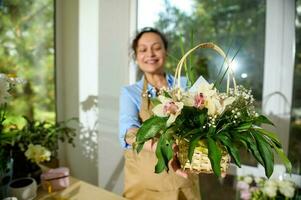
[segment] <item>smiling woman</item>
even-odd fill
[[[171,169],[168,173],[166,172],[159,174],[155,174],[154,169],[157,161],[155,153],[157,142],[156,140],[150,140],[146,142],[141,152],[137,154],[131,148],[135,148],[135,142],[136,134],[142,122],[146,121],[152,114],[153,105],[151,99],[157,96],[158,91],[164,87],[171,87],[174,82],[174,77],[165,73],[164,67],[167,49],[167,42],[164,35],[156,29],[150,28],[145,28],[136,35],[132,45],[135,57],[140,69],[143,73],[143,78],[135,84],[128,86],[122,88],[120,102],[119,129],[120,143],[124,149],[125,163],[125,181],[124,196],[129,199],[135,200],[146,199],[156,199],[177,200],[180,198],[196,200],[200,200],[200,195],[198,187],[198,179],[197,175],[187,174],[180,169],[176,155],[170,163]],[[172,108],[168,109],[172,112]]]

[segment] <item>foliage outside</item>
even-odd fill
[[[41,1],[31,0],[2,0],[0,4],[0,73],[10,74],[14,74],[27,80],[26,84],[16,90],[14,95],[18,98],[13,99],[8,107],[7,123],[10,122],[20,125],[25,124],[21,116],[26,116],[31,119],[39,119],[55,122],[55,90],[54,67],[54,0],[48,0]]]

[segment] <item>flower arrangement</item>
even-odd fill
[[[216,45],[212,43],[204,43],[198,45],[189,51],[183,56],[178,65],[176,71],[177,85],[169,89],[163,89],[160,93],[157,98],[152,99],[154,115],[149,119],[143,123],[138,131],[134,147],[139,154],[145,142],[151,139],[157,140],[156,154],[158,161],[155,167],[155,172],[159,173],[165,170],[169,170],[169,161],[173,158],[175,153],[172,146],[177,145],[179,149],[177,156],[181,164],[182,169],[191,171],[195,173],[213,173],[218,176],[225,172],[229,165],[230,156],[239,168],[241,165],[239,151],[240,147],[245,147],[265,169],[266,176],[269,177],[273,174],[274,158],[273,150],[280,156],[289,172],[291,169],[291,164],[283,151],[279,140],[274,133],[270,132],[259,126],[262,124],[274,125],[266,116],[256,113],[254,106],[254,99],[250,91],[239,85],[237,86],[234,78],[232,78],[233,88],[230,88],[231,72],[230,64],[224,52]],[[227,71],[229,70],[226,93],[218,90],[220,80],[210,84],[201,77],[187,90],[180,89],[180,80],[181,70],[187,56],[198,48],[209,48],[214,50],[224,57],[228,64]]]
[[[237,184],[236,186],[240,194],[240,199],[245,200],[276,200],[274,199],[280,200],[284,200],[295,199],[297,194],[296,193],[296,185],[292,182],[288,180],[274,179],[267,179],[259,177],[247,176],[239,176],[238,179]]]
[[[57,153],[59,146],[58,141],[67,142],[75,146],[74,142],[74,138],[76,135],[76,129],[69,126],[69,121],[75,121],[75,118],[65,121],[53,123],[47,121],[33,120],[23,116],[25,123],[23,127],[18,127],[13,124],[4,124],[6,117],[6,109],[9,98],[12,96],[12,92],[16,85],[26,82],[24,80],[11,75],[0,74],[0,161],[0,173],[6,170],[8,161],[12,158],[14,159],[14,163],[15,173],[20,173],[22,171],[30,170],[32,164],[38,164],[52,159],[57,157]],[[25,163],[30,160],[33,163]],[[25,167],[18,164],[27,165]]]

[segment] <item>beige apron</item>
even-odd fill
[[[171,168],[168,173],[165,171],[157,175],[154,171],[157,160],[155,153],[145,150],[143,150],[138,154],[130,148],[129,150],[125,150],[125,165],[124,169],[125,173],[125,184],[123,196],[131,200],[200,200],[199,183],[198,179],[198,175],[189,174],[188,180],[184,178],[177,175]],[[141,108],[139,114],[142,122],[148,119],[152,114],[151,110],[152,106],[150,101],[147,95],[147,82],[145,79],[143,86]]]

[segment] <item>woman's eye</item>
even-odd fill
[[[147,50],[145,49],[138,49],[138,52],[145,52]]]

